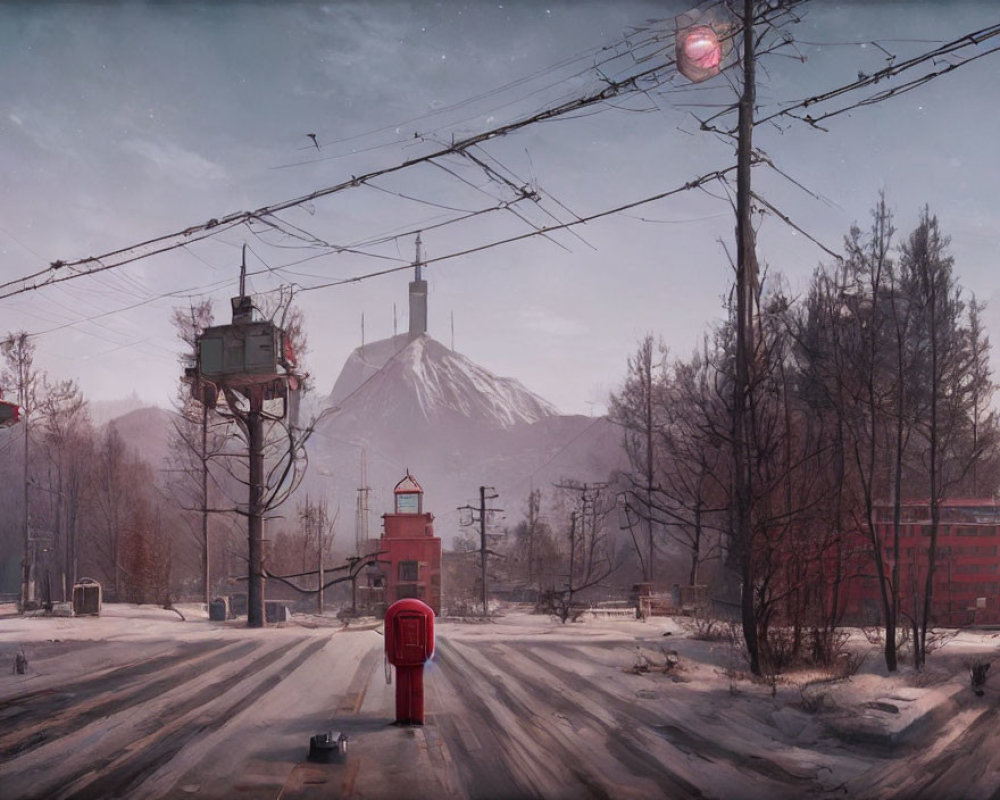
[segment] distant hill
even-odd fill
[[[332,409],[318,426],[309,446],[310,472],[305,484],[313,496],[326,494],[340,511],[338,527],[341,544],[352,543],[362,450],[367,460],[371,536],[378,536],[381,514],[391,511],[393,487],[408,468],[425,489],[425,509],[437,515],[436,530],[448,542],[459,530],[458,506],[478,503],[478,486],[493,486],[500,496],[492,505],[503,508],[511,521],[520,518],[530,489],[539,488],[547,495],[552,483],[567,478],[590,482],[604,480],[612,470],[625,466],[619,431],[604,418],[560,415],[554,407],[512,378],[501,378],[424,334],[404,334],[357,348],[348,359],[328,400]]]
[[[162,408],[151,406],[144,406],[127,412],[110,420],[105,424],[114,426],[130,448],[134,449],[155,469],[162,468],[169,449],[169,441],[172,431],[174,414]]]
[[[114,400],[95,400],[88,401],[88,409],[91,420],[96,427],[102,427],[110,421],[137,409],[147,407],[134,391],[127,397]]]
[[[479,486],[493,486],[500,496],[490,504],[503,509],[511,525],[522,516],[529,491],[536,487],[549,496],[552,484],[565,479],[592,482],[605,480],[614,469],[625,467],[620,431],[605,418],[562,414],[515,379],[497,376],[425,334],[404,334],[357,348],[347,360],[326,403],[328,409],[308,443],[308,467],[298,497],[327,498],[331,515],[337,513],[336,538],[338,547],[349,548],[354,544],[357,501],[361,484],[361,453],[366,453],[370,537],[379,536],[382,514],[392,510],[392,489],[409,468],[425,490],[425,509],[436,515],[436,531],[448,543],[460,532],[458,506],[478,503]],[[110,421],[129,444],[157,469],[165,466],[174,413],[157,407],[133,407]],[[287,519],[295,519],[295,496],[276,513]]]

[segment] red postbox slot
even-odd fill
[[[423,664],[428,658],[430,654],[427,650],[427,643],[423,616],[408,615],[395,617],[396,626],[395,639],[397,643],[396,665],[416,665]]]

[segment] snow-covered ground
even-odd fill
[[[930,656],[927,670],[886,675],[877,647],[858,635],[851,646],[867,655],[854,676],[834,681],[815,673],[789,673],[772,683],[751,681],[733,644],[692,639],[681,620],[591,620],[569,625],[511,610],[491,623],[438,621],[438,650],[426,669],[426,725],[416,728],[394,727],[394,688],[383,679],[382,640],[376,621],[344,628],[333,619],[299,616],[279,627],[250,631],[237,622],[212,623],[197,606],[181,606],[182,615],[152,607],[106,605],[100,618],[24,618],[0,612],[0,797],[62,797],[529,797],[993,797],[1000,787],[1000,692],[989,679],[980,698],[970,688],[968,663],[997,657],[1000,633],[961,631]],[[343,762],[319,764],[305,760],[310,735],[327,731],[344,732],[351,741]],[[18,650],[28,659],[25,675],[13,669]]]

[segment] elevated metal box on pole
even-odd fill
[[[282,341],[283,337],[282,330],[267,320],[207,328],[198,339],[198,354],[201,375],[209,379],[222,379],[244,375],[261,376],[275,376],[284,373],[279,369],[283,356]]]

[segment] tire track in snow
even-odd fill
[[[373,672],[377,661],[381,660],[382,652],[372,648],[363,655],[348,686],[341,699],[336,711],[337,716],[357,714],[363,702]]]
[[[192,740],[221,727],[259,700],[299,667],[327,645],[327,640],[313,640],[311,644],[303,645],[309,639],[301,638],[288,645],[275,647],[248,666],[253,670],[244,669],[222,681],[211,685],[179,706],[151,721],[147,726],[148,734],[125,753],[109,760],[78,778],[57,796],[63,800],[86,800],[97,797],[104,798],[142,796],[136,791],[144,779],[169,761]],[[270,674],[223,707],[211,709],[205,708],[216,700],[221,701],[226,693],[280,661],[296,648],[300,652],[286,664]],[[194,712],[201,712],[192,718],[188,717]]]
[[[218,643],[206,653],[196,654],[193,659],[163,658],[151,659],[138,669],[112,670],[111,674],[94,678],[84,683],[77,682],[73,691],[61,691],[51,694],[40,693],[28,701],[16,717],[18,728],[9,734],[0,737],[0,764],[64,735],[66,730],[74,730],[95,721],[146,702],[188,681],[190,677],[175,667],[196,667],[201,671],[209,671],[224,663],[243,657],[256,646],[247,642],[233,645]],[[138,683],[130,687],[115,686],[112,682],[125,676],[128,681],[170,670],[166,674],[151,681]],[[20,706],[15,697],[11,703]]]
[[[252,656],[243,664],[225,659],[234,669],[213,682],[209,673],[201,673],[192,687],[187,687],[183,678],[174,688],[174,700],[162,694],[81,728],[65,731],[66,744],[62,738],[49,742],[47,746],[6,764],[4,784],[14,796],[25,800],[62,797],[99,798],[123,796],[147,769],[173,756],[175,742],[180,746],[207,729],[224,724],[234,709],[240,710],[240,704],[256,699],[258,678],[309,639],[301,637],[292,641],[279,643],[258,655],[262,642],[252,643]],[[76,748],[81,738],[86,744],[88,758],[85,762],[74,749],[68,750],[70,757],[63,761],[58,757],[63,748]],[[224,697],[229,691],[246,684],[246,691],[239,694],[236,702],[226,707]],[[219,665],[215,671],[225,670],[227,665]],[[48,759],[49,752],[56,755],[56,759]]]
[[[980,790],[986,786],[997,785],[996,731],[1000,725],[1000,710],[995,706],[985,710],[957,737],[938,754],[924,761],[918,761],[912,757],[902,764],[891,760],[888,769],[873,768],[859,778],[858,783],[863,784],[865,792],[877,790],[879,797],[893,797],[960,798],[968,796],[984,796]],[[988,794],[993,798],[1000,798],[1000,789]]]
[[[813,776],[806,776],[793,773],[771,760],[759,755],[734,751],[677,724],[678,720],[667,721],[658,713],[641,704],[624,701],[620,696],[606,691],[601,686],[546,659],[535,650],[550,649],[569,659],[584,659],[587,655],[571,645],[554,644],[550,645],[534,645],[519,652],[520,655],[554,672],[569,686],[585,696],[601,695],[603,707],[613,708],[624,721],[633,722],[638,719],[646,728],[658,734],[681,752],[710,761],[724,761],[740,771],[749,771],[800,792],[822,788]],[[615,747],[613,736],[631,738],[633,734],[621,725],[616,731],[610,732],[609,746],[619,751],[621,755],[632,759],[637,751]]]
[[[6,722],[19,722],[39,717],[35,709],[40,703],[44,708],[44,714],[78,703],[82,699],[106,691],[105,683],[115,684],[122,683],[154,673],[175,664],[183,663],[208,651],[216,650],[225,644],[213,641],[179,645],[174,651],[129,664],[91,672],[87,676],[59,684],[59,688],[45,688],[0,700],[0,720]],[[68,659],[73,653],[65,653]]]
[[[524,780],[525,763],[513,764],[510,755],[513,751],[522,749],[495,714],[479,689],[474,685],[479,668],[458,652],[452,644],[443,639],[438,639],[435,656],[461,704],[464,713],[436,713],[433,720],[445,731],[444,738],[451,753],[451,762],[456,766],[464,791],[464,796],[474,800],[502,800],[518,798],[551,797]]]
[[[607,717],[588,709],[597,693],[616,700],[615,696],[601,690],[580,675],[556,668],[549,662],[525,648],[516,651],[517,656],[530,659],[556,677],[581,699],[574,699],[548,685],[538,684],[537,674],[524,670],[508,653],[509,647],[491,645],[485,655],[492,663],[502,664],[505,674],[510,675],[513,684],[529,692],[539,708],[552,707],[576,732],[590,728],[600,733],[606,752],[621,764],[624,773],[634,776],[642,776],[655,783],[666,797],[698,798],[705,796],[695,785],[647,751],[645,743],[635,736],[631,709],[616,708],[615,721],[609,721]],[[574,772],[584,785],[596,784],[603,787],[607,781],[593,757],[574,748],[562,745],[564,763],[581,765]],[[509,698],[509,692],[500,692],[500,699]],[[611,703],[598,703],[607,709]]]

